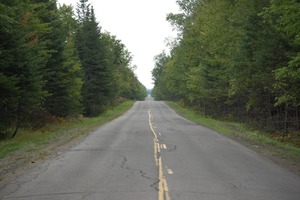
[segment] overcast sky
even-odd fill
[[[122,41],[122,42],[133,55],[133,59],[132,64],[138,65],[135,72],[139,80],[148,88],[152,88],[153,86],[151,76],[151,72],[154,66],[153,57],[165,50],[169,51],[165,39],[175,37],[176,35],[169,23],[165,20],[168,13],[178,13],[178,7],[175,0],[91,0],[89,1],[93,6],[97,20],[102,28],[102,31],[108,31]],[[72,4],[74,8],[79,0],[58,0],[58,3],[62,4],[64,3],[68,5]]]

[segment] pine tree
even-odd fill
[[[19,127],[29,121],[34,112],[41,109],[41,105],[47,93],[43,89],[44,81],[42,80],[41,68],[45,65],[47,52],[44,48],[45,47],[44,42],[41,38],[49,29],[47,25],[39,20],[36,10],[42,5],[31,4],[29,1],[23,1],[15,0],[1,3],[0,6],[2,19],[0,24],[1,28],[0,47],[1,52],[0,57],[0,88],[1,100],[0,104],[1,116],[1,129],[5,131],[10,127],[15,127],[12,137],[16,135]]]
[[[109,101],[109,97],[111,96],[111,89],[110,87],[111,75],[105,61],[105,53],[102,40],[101,42],[101,32],[95,17],[94,11],[87,2],[87,0],[81,0],[77,8],[79,24],[79,27],[76,34],[76,46],[77,52],[83,68],[84,78],[83,88],[82,92],[84,108],[84,112],[86,116],[96,116],[100,114],[106,107]]]
[[[66,59],[63,54],[66,43],[67,35],[62,26],[63,22],[60,18],[56,2],[55,0],[33,0],[35,3],[40,4],[42,3],[44,5],[38,11],[39,17],[43,22],[49,24],[51,30],[46,34],[44,38],[46,41],[46,47],[48,51],[48,58],[47,63],[43,70],[43,74],[45,82],[46,83],[44,88],[49,94],[46,99],[44,106],[47,112],[51,114],[51,115],[64,117],[68,115],[69,98],[68,97],[68,88],[69,86],[66,81],[68,74],[69,68],[64,63]]]
[[[71,7],[64,5],[59,8],[59,15],[62,22],[62,29],[66,35],[66,39],[64,48],[63,53],[63,60],[64,60],[62,68],[65,69],[62,74],[63,79],[62,83],[66,89],[65,101],[65,105],[61,113],[65,116],[75,116],[82,113],[82,98],[81,93],[83,81],[82,74],[82,67],[76,52],[75,43],[75,36],[74,32],[76,31],[77,22],[73,17],[73,11]]]

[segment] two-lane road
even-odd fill
[[[300,200],[300,178],[283,169],[275,164],[243,146],[208,129],[184,119],[178,115],[162,102],[157,102],[148,97],[147,101],[138,102],[125,114],[117,119],[98,128],[79,144],[68,151],[52,159],[33,169],[27,174],[17,179],[6,186],[0,189],[0,199],[49,200],[146,200],[176,200],[259,200]]]

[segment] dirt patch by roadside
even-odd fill
[[[269,159],[275,163],[291,172],[296,175],[300,176],[300,157],[299,150],[295,150],[298,152],[293,152],[279,145],[270,144],[266,142],[262,142],[257,138],[252,139],[254,140],[249,139],[246,135],[247,135],[241,127],[224,122],[208,118],[208,119],[203,120],[196,114],[190,109],[182,107],[176,103],[170,102],[166,102],[176,113],[198,124],[214,130],[219,133],[238,142],[243,145],[251,149],[261,155]],[[225,127],[227,133],[222,133],[224,130]],[[214,126],[211,125],[214,124]]]
[[[5,154],[4,158],[0,159],[0,188],[23,174],[27,173],[30,169],[44,162],[49,159],[57,156],[63,153],[80,142],[90,133],[102,125],[120,116],[130,109],[133,105],[135,101],[127,100],[106,111],[101,115],[95,118],[88,118],[82,122],[77,120],[75,122],[71,120],[65,124],[52,127],[55,130],[50,130],[50,133],[44,137],[40,137],[43,139],[31,143],[29,138],[28,146],[27,144],[19,149],[8,154]],[[33,139],[34,135],[30,138]],[[47,128],[45,132],[48,132]]]
[[[62,131],[53,138],[46,144],[39,146],[29,146],[25,149],[15,151],[4,158],[0,160],[0,164],[1,168],[0,173],[0,187],[2,187],[8,183],[21,175],[25,173],[32,168],[38,165],[48,159],[56,156],[66,151],[72,147],[80,142],[87,134],[92,129],[84,128],[76,128],[65,131]]]
[[[85,127],[86,128],[74,128],[69,130],[63,131],[58,134],[53,138],[48,143],[38,147],[32,146],[25,149],[16,151],[10,154],[4,158],[0,160],[0,187],[2,187],[11,181],[23,174],[24,174],[33,167],[37,166],[46,160],[54,157],[66,151],[77,144],[84,139],[84,137],[94,129],[89,128]],[[273,161],[275,163],[297,175],[300,176],[300,157],[287,155],[284,149],[279,148],[269,144],[262,144],[258,142],[250,140],[241,136],[240,134],[230,134],[232,135],[225,134],[225,136],[230,138],[238,142]]]
[[[299,176],[300,176],[300,157],[289,155],[285,153],[287,152],[283,149],[269,144],[264,144],[254,141],[248,139],[235,134],[231,135],[224,135],[232,139],[249,148],[258,153],[271,160],[275,163],[293,173]]]

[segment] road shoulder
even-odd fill
[[[173,102],[166,102],[166,104],[178,114],[183,117],[194,122],[211,129],[225,136],[234,140],[258,153],[271,160],[277,164],[298,176],[300,176],[300,148],[290,145],[285,144],[263,135],[256,131],[248,130],[240,125],[236,123],[219,121],[214,119],[208,118],[204,118],[196,113],[190,109],[184,108],[177,104]]]

